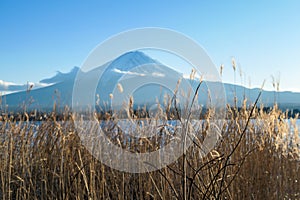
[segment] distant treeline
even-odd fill
[[[52,120],[61,121],[70,120],[72,116],[72,112],[70,110],[66,111],[67,110],[61,111],[55,111],[41,112],[36,110],[31,112],[19,112],[13,113],[15,112],[5,113],[0,111],[1,115],[0,116],[0,121],[10,120],[11,121],[41,121]],[[128,110],[130,111],[119,112],[115,115],[111,110],[103,111],[99,111],[94,114],[98,120],[108,120],[116,118],[123,119],[127,118],[138,119],[154,117],[152,111],[147,110],[143,109]],[[177,120],[182,114],[180,110],[172,108],[163,112],[165,113],[162,117],[168,120]],[[204,119],[207,117],[208,109],[203,108],[200,110],[192,113],[192,119]],[[281,111],[289,118],[295,118],[298,114],[298,118],[300,118],[300,109],[290,109],[292,110]],[[243,108],[237,108],[231,107],[231,113],[236,114],[240,112]],[[264,107],[263,110],[264,112],[268,113],[272,111],[273,107]],[[84,117],[90,114],[86,112],[81,113]],[[230,118],[231,117],[225,114],[226,118]]]
[[[289,118],[295,118],[298,114],[298,118],[300,118],[300,109],[290,109],[292,110],[287,109],[286,110],[282,110],[287,116]],[[269,112],[274,108],[272,107],[265,107],[267,108],[263,108],[264,112],[270,113]]]

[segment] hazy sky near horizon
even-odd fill
[[[287,1],[208,1],[190,1],[186,2],[177,0],[171,1],[135,1],[131,0],[123,1],[81,1],[77,0],[57,1],[11,1],[5,0],[0,2],[0,80],[19,83],[36,82],[44,78],[53,76],[57,71],[68,72],[75,66],[80,66],[91,51],[100,43],[111,36],[130,29],[146,27],[157,27],[168,28],[182,33],[190,37],[200,44],[207,52],[217,67],[224,63],[224,69],[223,82],[234,82],[231,60],[234,57],[244,73],[246,85],[248,87],[250,78],[252,87],[259,87],[266,80],[265,89],[272,89],[272,82],[271,75],[280,76],[280,90],[300,91],[300,1],[295,0]],[[237,74],[237,83],[241,82]]]

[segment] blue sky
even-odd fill
[[[41,79],[54,75],[57,70],[65,72],[71,70],[73,66],[80,66],[91,50],[102,41],[113,35],[129,29],[145,27],[161,27],[176,30],[194,39],[205,49],[217,66],[225,65],[223,78],[224,82],[234,82],[231,60],[234,56],[245,74],[247,85],[250,76],[252,87],[260,86],[266,78],[265,89],[272,89],[271,76],[280,74],[280,90],[287,90],[300,91],[300,1],[247,1],[191,1],[187,2],[181,1],[135,1],[131,0],[123,1],[52,1],[8,1],[2,0],[0,4],[0,80],[21,83],[28,81],[37,82]],[[237,83],[241,82],[238,75]]]

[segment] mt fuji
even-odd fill
[[[0,90],[2,88],[18,91],[1,97],[1,110],[5,107],[10,111],[22,111],[25,105],[27,109],[35,109],[41,111],[45,111],[52,110],[54,103],[60,108],[67,106],[71,108],[74,84],[84,80],[88,86],[89,81],[97,83],[93,98],[96,102],[100,96],[100,105],[110,105],[112,94],[114,95],[113,99],[115,104],[122,106],[122,101],[126,100],[127,88],[131,88],[130,94],[134,96],[134,104],[154,103],[158,101],[163,101],[163,93],[172,94],[176,86],[178,79],[182,79],[182,83],[190,86],[194,89],[198,86],[199,82],[195,80],[185,79],[181,73],[164,65],[158,61],[139,51],[135,51],[126,53],[109,62],[102,66],[99,66],[90,71],[84,72],[78,67],[74,67],[69,73],[64,73],[58,72],[55,76],[41,80],[36,86],[28,90],[28,86],[24,85],[18,85],[11,83],[0,81]],[[275,93],[271,91],[263,91],[261,98],[261,102],[266,106],[272,106],[276,100],[280,107],[284,109],[300,109],[300,93],[286,92]],[[250,89],[240,86],[229,84],[224,84],[227,103],[233,105],[235,95],[239,101],[240,106],[244,98],[247,98],[249,102],[254,102],[261,89]],[[201,84],[199,103],[206,105],[208,97],[208,89],[206,84]],[[123,87],[123,93],[118,91],[119,82]],[[83,88],[82,97],[86,92]],[[101,74],[100,78],[97,74]]]

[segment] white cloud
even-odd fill
[[[17,84],[12,82],[8,82],[1,80],[0,81],[0,89],[3,93],[5,91],[6,94],[9,93],[21,91],[27,90],[28,86],[32,86],[33,89],[44,87],[51,85],[52,84],[38,83],[29,82],[25,84]]]
[[[7,87],[11,85],[17,85],[17,84],[10,82],[5,82],[7,81],[0,80],[0,86]]]

